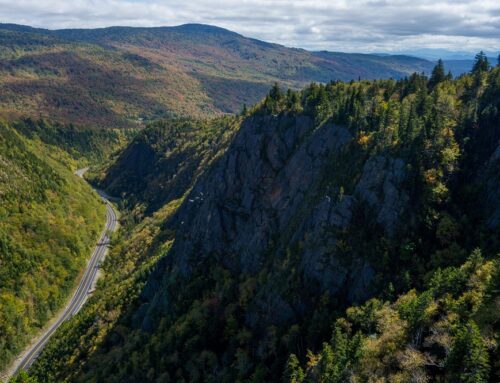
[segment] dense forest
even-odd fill
[[[182,197],[188,188],[193,185],[197,177],[227,146],[229,141],[238,127],[238,120],[231,117],[224,117],[215,119],[203,120],[181,119],[153,123],[146,129],[137,134],[128,146],[118,153],[109,167],[104,164],[91,170],[89,179],[108,191],[112,195],[120,197],[127,206],[134,209],[136,217],[144,213],[149,214],[170,201]]]
[[[373,299],[362,305],[349,308],[345,317],[336,320],[330,341],[324,343],[318,354],[308,353],[303,368],[294,353],[289,357],[284,373],[285,381],[296,383],[303,382],[365,382],[369,381],[394,382],[426,382],[430,380],[448,382],[481,382],[494,381],[498,378],[499,356],[497,345],[498,337],[498,293],[500,286],[500,270],[498,261],[485,261],[479,250],[475,250],[462,266],[438,269],[427,282],[424,290],[419,293],[414,289],[398,297],[394,303]]]
[[[18,121],[13,121],[11,124],[16,130],[30,140],[40,140],[43,144],[60,149],[68,154],[74,162],[66,164],[73,167],[76,162],[81,167],[89,165],[94,166],[101,164],[109,159],[109,157],[118,152],[137,134],[137,129],[118,129],[106,128],[100,129],[93,127],[78,126],[73,124],[63,124],[42,119],[35,120],[28,118]]]
[[[72,173],[78,163],[68,153],[56,146],[45,144],[35,131],[44,128],[36,124],[21,122],[10,125],[0,121],[0,337],[0,370],[4,369],[8,364],[59,309],[71,290],[92,249],[104,223],[105,209],[99,198],[85,182]],[[24,134],[30,132],[29,137]]]
[[[158,119],[185,116],[211,117],[225,113],[237,113],[243,103],[254,104],[264,97],[270,85],[276,81],[299,90],[312,81],[325,82],[335,79],[347,81],[359,78],[400,78],[415,72],[430,72],[434,63],[417,57],[329,52],[315,52],[290,48],[245,37],[225,29],[207,25],[191,24],[174,27],[142,28],[123,27],[71,30],[52,30],[0,23],[0,117],[10,120],[23,117],[47,118],[61,122],[109,128],[124,127],[143,127],[144,123]],[[457,74],[463,73],[463,64],[451,68]]]
[[[82,311],[58,331],[31,369],[13,382],[259,382],[266,381],[307,382],[496,382],[500,376],[499,340],[500,236],[500,65],[492,68],[483,54],[478,55],[471,73],[454,79],[439,61],[429,77],[417,73],[399,80],[353,81],[311,85],[298,92],[274,86],[262,102],[236,116],[206,121],[179,121],[154,124],[139,134],[109,168],[94,173],[95,181],[123,195],[127,211],[121,236],[117,238],[104,266],[106,277]]]

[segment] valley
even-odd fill
[[[71,290],[101,230],[105,211],[104,205],[100,203],[98,197],[86,183],[72,173],[71,168],[76,163],[64,150],[41,142],[37,137],[29,138],[20,133],[20,125],[13,126],[0,122],[0,193],[2,200],[0,215],[1,260],[0,283],[1,298],[0,305],[0,367],[2,371],[32,338],[57,312]]]
[[[415,74],[405,79],[312,84],[300,91],[285,91],[275,84],[263,100],[239,115],[205,119],[164,120],[142,129],[110,163],[88,175],[92,182],[124,198],[123,228],[113,242],[103,266],[105,278],[79,314],[65,324],[65,331],[55,333],[29,371],[18,376],[13,382],[260,381],[345,381],[349,375],[368,383],[373,375],[389,381],[410,381],[414,375],[426,380],[454,382],[473,371],[475,382],[494,381],[498,368],[497,336],[499,219],[499,67],[484,69],[478,64],[471,74],[452,80],[437,68],[431,77]]]
[[[410,56],[385,56],[328,52],[311,52],[251,39],[221,28],[195,24],[161,28],[136,28],[118,27],[89,30],[45,30],[18,25],[0,24],[0,116],[9,119],[21,117],[46,118],[62,122],[91,126],[140,128],[144,122],[162,118],[194,116],[203,117],[239,112],[245,104],[250,107],[262,98],[274,82],[298,90],[311,82],[346,81],[359,79],[399,78],[418,72],[430,72],[435,63]]]
[[[95,248],[77,287],[70,300],[55,318],[51,322],[49,326],[35,341],[32,345],[19,356],[9,368],[7,374],[0,378],[8,380],[15,373],[29,368],[39,355],[45,345],[53,334],[64,321],[66,321],[78,313],[88,297],[93,291],[97,282],[100,265],[106,256],[108,245],[110,239],[108,236],[116,230],[118,222],[117,215],[114,208],[104,193],[97,191],[106,205],[106,224],[98,240]],[[87,168],[76,170],[76,175],[82,178]]]
[[[343,53],[300,49],[253,39],[223,28],[201,24],[186,24],[174,27],[112,27],[88,29],[48,29],[0,23],[0,370],[6,383],[264,382],[327,383],[493,383],[500,379],[500,64],[493,62],[482,51],[470,62],[432,61],[405,55]]]

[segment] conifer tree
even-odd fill
[[[432,89],[438,84],[441,82],[443,82],[446,78],[443,61],[439,59],[435,67],[433,68],[430,80],[429,81],[429,88]]]
[[[274,114],[278,114],[282,111],[283,107],[284,96],[278,84],[279,83],[274,83],[274,84],[269,93],[265,98],[264,103],[268,112]]]
[[[482,338],[478,326],[471,319],[467,324],[459,328],[447,364],[448,369],[451,371],[450,381],[465,383],[482,383],[488,381],[489,371],[489,360],[487,348]]]
[[[478,73],[487,71],[489,68],[489,63],[486,54],[482,51],[475,55],[475,61],[473,66],[472,73]]]
[[[282,99],[283,95],[278,83],[276,82],[271,89],[269,95],[271,99],[275,101],[279,101]]]
[[[241,114],[243,116],[247,116],[248,114],[248,109],[246,103],[244,103],[243,106]]]
[[[285,369],[284,374],[284,381],[291,383],[300,383],[304,381],[305,375],[295,354],[291,354],[288,359]]]

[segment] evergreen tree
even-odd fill
[[[430,80],[429,81],[429,88],[432,89],[438,84],[446,79],[445,71],[443,62],[440,58],[434,68],[433,68]]]
[[[287,102],[287,108],[292,112],[298,112],[302,109],[301,108],[300,98],[297,92],[293,91],[290,89],[288,89],[286,98]]]
[[[279,114],[285,106],[283,102],[284,100],[284,96],[278,84],[279,83],[275,83],[266,97],[264,101],[265,106],[268,112],[272,114]]]
[[[482,338],[478,326],[471,319],[466,325],[459,328],[447,364],[450,374],[450,382],[473,383],[482,383],[488,381],[489,371],[489,360],[487,348]]]
[[[247,103],[243,104],[243,106],[241,114],[243,116],[247,116],[248,114],[248,109],[246,104]]]
[[[485,53],[482,51],[475,55],[475,60],[472,71],[474,73],[478,73],[487,71],[489,68],[489,63]]]
[[[280,101],[283,97],[283,95],[278,83],[274,83],[274,84],[270,91],[269,95],[272,100],[276,101]]]
[[[284,381],[291,383],[300,383],[304,381],[305,375],[295,354],[291,354],[288,359],[285,369],[284,374]]]

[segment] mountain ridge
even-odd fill
[[[45,118],[64,123],[73,123],[90,126],[143,127],[143,122],[163,118],[189,116],[208,117],[239,112],[244,104],[253,105],[262,98],[273,83],[278,82],[283,86],[298,89],[312,82],[326,83],[333,80],[345,80],[406,77],[415,72],[430,72],[434,64],[422,59],[405,56],[387,56],[333,52],[314,52],[256,40],[222,28],[201,24],[189,24],[173,27],[114,27],[94,29],[74,29],[50,30],[13,24],[0,24],[0,92],[0,115],[9,120],[24,117]]]

